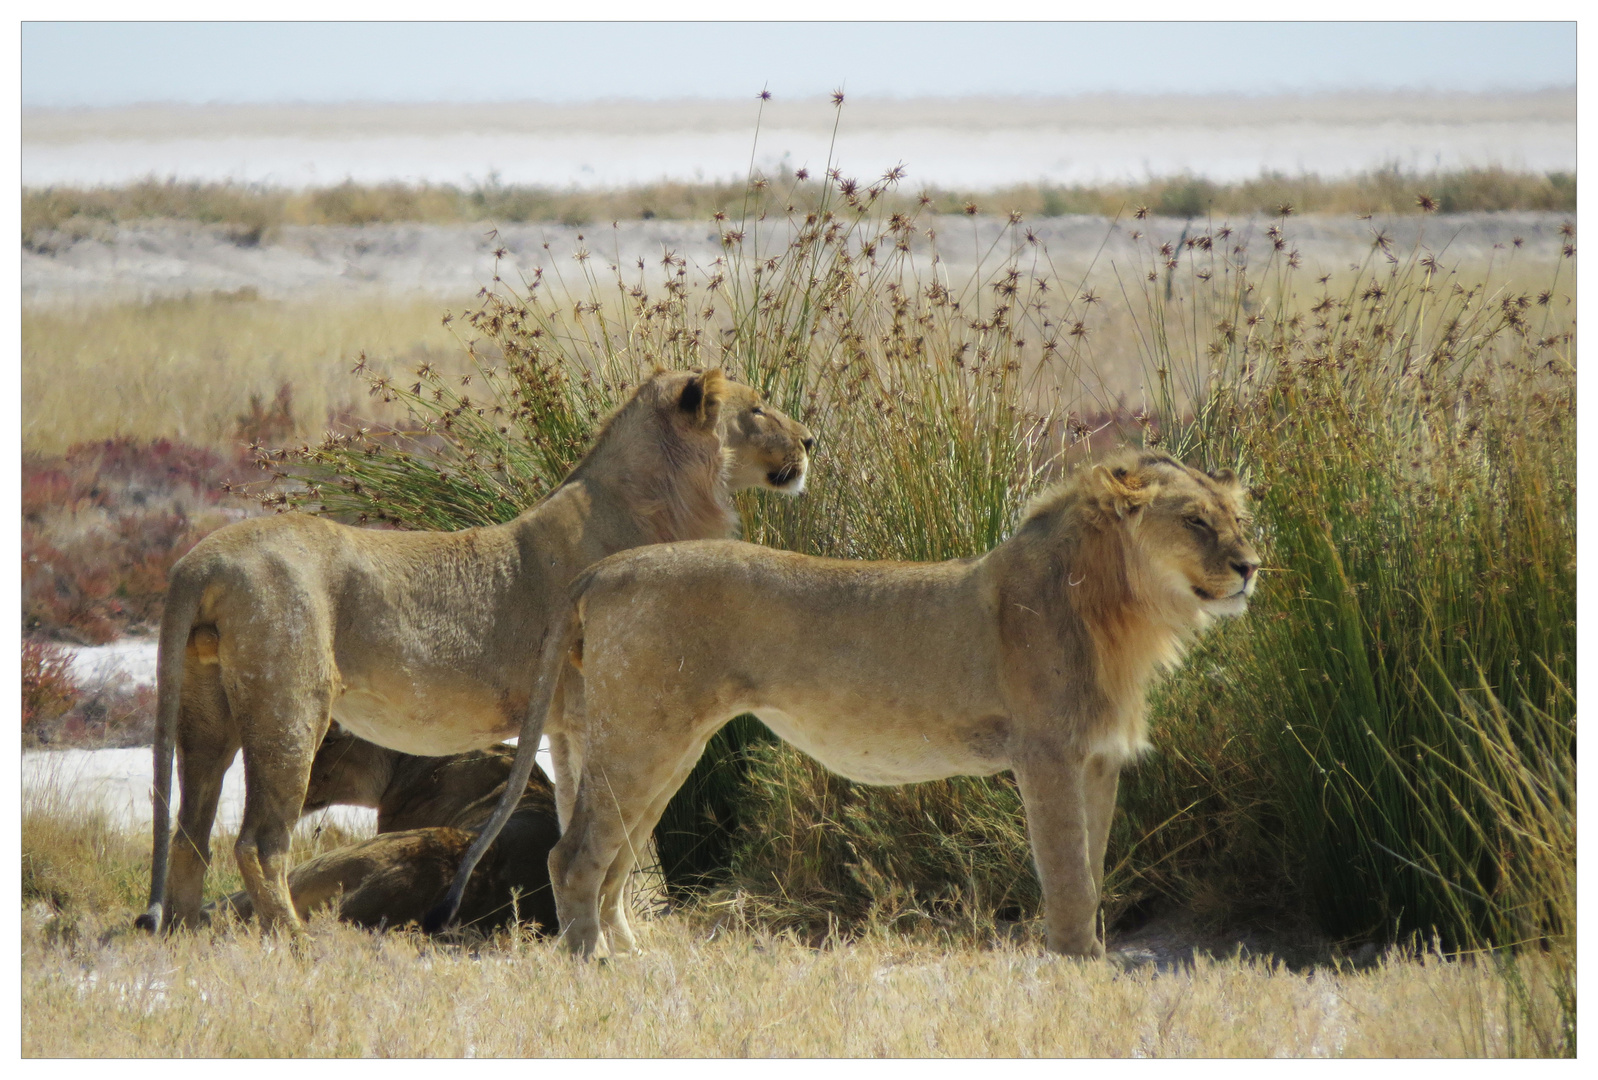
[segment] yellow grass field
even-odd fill
[[[292,390],[294,425],[283,443],[319,439],[332,413],[367,421],[401,420],[404,414],[369,397],[365,381],[350,375],[357,356],[364,351],[372,368],[403,378],[424,363],[447,372],[470,368],[462,344],[441,317],[471,305],[470,297],[450,300],[418,294],[369,294],[359,299],[272,299],[219,292],[146,301],[24,305],[22,313],[23,450],[53,455],[75,443],[116,437],[169,438],[224,450],[238,449],[240,417],[250,413],[252,399],[269,406],[284,384]],[[1112,267],[1099,267],[1083,285],[1100,293],[1084,355],[1093,381],[1136,408],[1142,403],[1143,366],[1133,314]],[[1498,284],[1535,292],[1546,284],[1541,267],[1533,272],[1495,275]],[[1461,280],[1485,275],[1485,265],[1465,264],[1458,269]],[[1084,272],[1073,266],[1068,281]]]
[[[935,940],[871,928],[862,939],[813,946],[701,912],[644,922],[641,954],[592,964],[572,961],[546,941],[506,933],[465,945],[436,943],[410,932],[372,934],[315,916],[306,940],[295,945],[236,924],[159,939],[131,930],[148,876],[149,840],[53,796],[24,800],[21,1045],[24,1057],[410,1056],[1051,1056],[1491,1056],[1535,1052],[1492,963],[1390,956],[1369,967],[1294,971],[1263,960],[1207,959],[1171,971],[1064,960],[1043,954],[1038,927],[1024,924],[1012,935],[951,934]],[[228,836],[217,835],[210,896],[238,888]],[[296,861],[348,839],[332,831],[299,838]]]
[[[349,374],[355,357],[363,350],[378,364],[410,367],[427,360],[440,367],[457,365],[464,351],[440,319],[446,309],[461,305],[423,296],[340,301],[270,300],[224,294],[130,303],[27,307],[22,314],[23,447],[31,452],[56,453],[77,442],[124,435],[142,438],[166,437],[215,447],[235,443],[239,415],[248,412],[252,395],[269,404],[283,384],[292,385],[296,438],[314,438],[322,432],[329,412],[349,407],[367,419],[380,415],[378,406],[366,398],[364,384]]]
[[[480,948],[436,945],[413,933],[372,934],[319,920],[301,946],[260,938],[250,928],[156,940],[128,932],[96,945],[102,925],[88,926],[75,946],[51,940],[47,925],[26,916],[22,940],[22,1051],[25,1056],[234,1056],[1061,1057],[1243,1056],[1248,1057],[1486,1057],[1508,1053],[1507,994],[1489,966],[1431,960],[1384,962],[1367,971],[1298,974],[1259,961],[1201,960],[1191,969],[1165,973],[1054,959],[1031,945],[918,946],[888,937],[816,949],[748,931],[720,932],[671,917],[650,926],[643,954],[604,963],[574,962],[549,944],[502,938]]]

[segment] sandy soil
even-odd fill
[[[599,226],[525,225],[397,225],[290,227],[256,246],[239,246],[220,229],[189,223],[163,223],[107,229],[92,237],[61,236],[37,250],[22,251],[22,297],[28,303],[96,302],[254,289],[264,298],[333,298],[415,292],[450,298],[470,295],[493,277],[496,246],[509,252],[499,272],[513,284],[537,266],[568,268],[579,248],[593,252],[597,260],[631,269],[641,257],[653,274],[667,248],[703,267],[722,254],[717,233],[706,222],[634,221]],[[1407,251],[1419,236],[1449,262],[1478,263],[1491,258],[1550,263],[1559,250],[1558,225],[1570,215],[1510,212],[1425,217],[1408,216],[1382,222],[1313,215],[1290,219],[1287,237],[1316,272],[1341,269],[1368,256],[1376,226],[1387,232],[1397,251]],[[1073,216],[1027,222],[1050,252],[1060,273],[1078,273],[1095,263],[1102,272],[1141,264],[1130,234],[1134,226],[1148,235],[1174,241],[1187,234],[1188,223],[1173,218],[1111,223],[1099,217]],[[1007,247],[988,255],[1005,227],[1001,218],[984,216],[973,221],[962,217],[927,220],[939,233],[938,248],[950,278],[959,282],[970,272],[977,252],[996,260]],[[1270,248],[1262,233],[1271,220],[1231,221],[1258,259]],[[786,242],[785,225],[769,221],[757,239],[769,250]],[[920,236],[915,255],[924,265],[930,258],[930,244]],[[1508,247],[1517,235],[1526,242],[1518,253]]]
[[[49,788],[65,793],[75,802],[100,805],[115,820],[134,828],[148,828],[152,819],[150,796],[153,773],[152,749],[148,747],[46,750],[24,752],[22,759],[22,785],[25,800],[32,789]],[[238,758],[226,774],[217,820],[217,828],[234,831],[242,819],[244,795],[242,758]],[[328,821],[369,835],[376,832],[376,810],[342,806],[311,814],[298,827],[313,830]],[[546,741],[537,760],[547,774],[551,769]]]
[[[980,189],[1038,180],[1061,184],[1192,173],[1222,180],[1249,178],[1264,170],[1342,175],[1390,165],[1419,170],[1494,165],[1537,171],[1575,168],[1575,94],[1555,91],[1529,94],[1229,98],[1221,97],[850,101],[839,119],[827,102],[771,102],[761,120],[757,144],[754,101],[446,106],[133,108],[108,110],[27,110],[23,117],[22,179],[25,185],[122,183],[149,175],[303,186],[397,180],[470,184],[487,181],[580,188],[743,177],[751,164],[764,168],[837,165],[864,177],[907,162],[911,183]]]

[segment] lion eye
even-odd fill
[[[1198,516],[1189,516],[1185,518],[1186,524],[1194,528],[1204,531],[1209,531],[1211,527],[1206,519]]]
[[[751,411],[751,416],[761,416],[765,415],[764,410],[759,407],[754,407]]]

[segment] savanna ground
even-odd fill
[[[158,940],[130,929],[147,882],[149,840],[75,804],[46,796],[24,803],[21,1052],[28,1057],[413,1056],[1096,1056],[1492,1056],[1535,1052],[1502,972],[1491,959],[1393,952],[1369,961],[1293,969],[1270,958],[1208,957],[1173,967],[1084,964],[1045,955],[1036,923],[905,934],[880,921],[852,934],[807,941],[729,908],[691,907],[643,923],[643,953],[596,964],[576,963],[545,939],[507,932],[462,943],[434,942],[415,932],[368,933],[316,916],[305,941],[294,944],[233,924]],[[297,860],[345,842],[343,833],[298,836]],[[230,859],[223,858],[209,885],[220,893],[242,886]]]
[[[229,517],[291,506],[394,527],[458,527],[511,515],[559,479],[603,411],[652,365],[725,365],[821,434],[811,491],[801,500],[744,499],[747,537],[798,550],[853,557],[950,558],[987,550],[1060,468],[1122,442],[1162,445],[1198,464],[1240,468],[1253,485],[1268,572],[1250,617],[1211,636],[1153,700],[1156,750],[1124,782],[1105,889],[1112,947],[1173,916],[1215,956],[1160,964],[1081,965],[1040,954],[1037,897],[1014,785],[1003,777],[878,790],[842,783],[740,721],[719,738],[658,832],[674,910],[649,924],[644,955],[579,966],[526,936],[434,944],[408,933],[370,935],[321,921],[295,946],[231,926],[155,941],[126,932],[146,887],[149,840],[72,803],[37,798],[23,806],[23,1053],[30,1054],[1552,1055],[1574,1053],[1574,216],[1547,216],[1484,247],[1452,255],[1440,192],[1495,211],[1574,210],[1569,178],[1461,175],[1310,182],[1077,193],[1067,210],[1121,210],[1114,259],[1048,249],[1033,207],[933,193],[925,203],[883,181],[781,175],[744,188],[674,193],[713,233],[703,261],[668,253],[643,270],[561,250],[461,303],[367,295],[330,301],[237,292],[24,310],[24,516],[24,739],[54,745],[136,738],[144,703],[89,715],[48,641],[100,642],[153,625],[171,561]],[[483,212],[462,191],[347,190],[327,204],[269,192],[148,185],[123,191],[31,193],[24,202],[34,254],[163,215],[235,232],[246,248],[302,221],[461,220]],[[1318,262],[1303,205],[1373,214],[1357,252]],[[538,221],[600,212],[525,198]],[[239,887],[225,853],[207,885],[213,895]]]

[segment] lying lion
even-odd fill
[[[607,559],[576,579],[576,608],[565,634],[551,636],[542,662],[540,702],[569,656],[583,673],[587,704],[581,716],[531,709],[518,754],[537,746],[541,725],[550,735],[564,833],[549,861],[565,947],[579,954],[634,947],[620,892],[633,858],[713,733],[736,714],[754,712],[775,732],[841,775],[866,784],[894,784],[1014,770],[1045,898],[1048,949],[1073,956],[1103,956],[1095,919],[1119,769],[1146,746],[1145,695],[1155,674],[1179,661],[1185,643],[1215,617],[1242,614],[1256,582],[1257,556],[1246,535],[1242,489],[1229,471],[1206,475],[1154,451],[1079,470],[1032,505],[1013,536],[983,557],[932,564],[840,561],[717,539],[644,548]],[[458,874],[449,900],[461,889],[469,863]]]
[[[224,773],[241,746],[245,757],[246,805],[234,853],[262,928],[300,928],[287,880],[288,833],[300,812],[311,762],[331,718],[360,737],[410,754],[436,756],[488,746],[524,726],[540,645],[565,618],[567,587],[576,573],[606,555],[637,545],[732,534],[738,521],[728,493],[758,485],[792,493],[802,490],[812,438],[806,428],[765,404],[757,392],[712,372],[658,372],[607,420],[586,456],[550,495],[509,523],[445,533],[366,530],[296,513],[239,522],[212,533],[174,565],[159,641],[152,883],[148,910],[137,922],[149,930],[198,920],[210,835]],[[178,833],[168,877],[169,803],[174,742],[181,770]]]
[[[321,854],[291,869],[287,880],[296,913],[303,920],[313,909],[338,899],[338,918],[367,928],[398,927],[417,921],[441,899],[476,832],[498,804],[512,770],[514,747],[504,744],[456,755],[427,758],[385,748],[336,729],[324,739],[311,768],[304,809],[307,814],[336,804],[376,808],[378,836]],[[534,769],[513,813],[472,878],[461,905],[461,922],[481,930],[493,930],[517,917],[552,933],[557,922],[547,869],[547,855],[559,836],[553,787],[540,769]],[[238,892],[213,905],[249,919],[255,910],[247,892]]]

